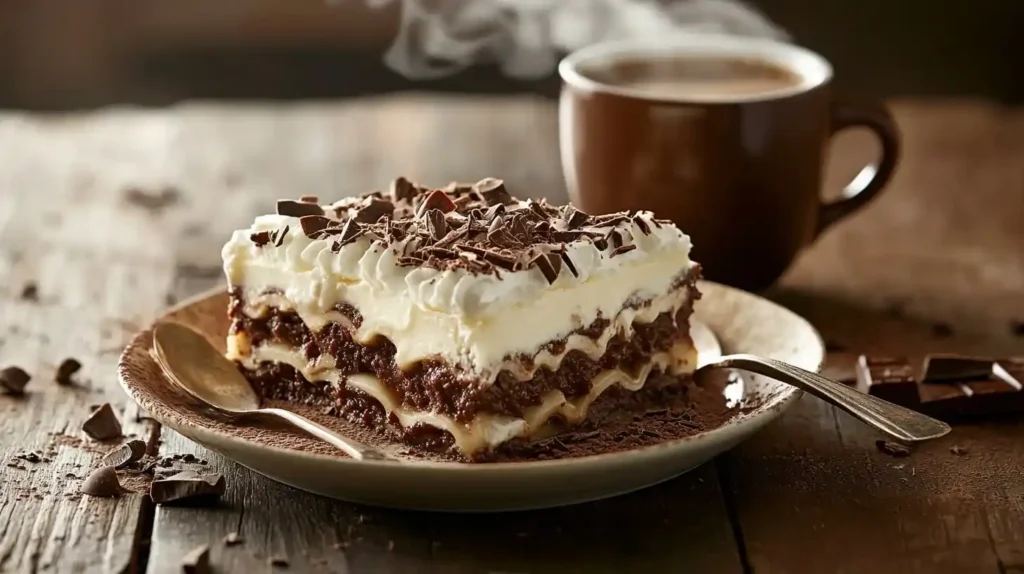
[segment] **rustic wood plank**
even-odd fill
[[[131,569],[146,503],[143,496],[132,493],[117,499],[98,499],[80,495],[78,489],[100,455],[118,443],[94,443],[79,430],[92,405],[110,401],[120,418],[126,435],[150,440],[154,427],[119,390],[115,375],[118,350],[138,324],[148,321],[160,306],[169,281],[168,259],[159,243],[152,242],[154,223],[147,213],[125,208],[119,199],[124,185],[136,183],[112,158],[92,162],[104,152],[93,147],[93,140],[132,135],[123,133],[102,134],[102,125],[54,120],[34,121],[7,114],[0,116],[0,246],[0,366],[19,365],[34,375],[23,397],[0,396],[0,572],[119,572]],[[66,357],[75,357],[84,365],[74,386],[58,386],[53,380],[56,365]],[[18,454],[36,449],[42,460],[35,463],[16,460]],[[22,297],[23,288],[36,284],[39,298]],[[143,173],[149,166],[141,162],[134,174]]]
[[[695,572],[740,572],[741,565],[713,466],[707,466],[681,479],[622,498],[558,510],[491,516],[468,516],[388,511],[328,500],[272,482],[199,447],[172,432],[164,430],[163,455],[189,452],[206,459],[230,480],[222,506],[216,509],[156,508],[148,573],[177,572],[180,558],[197,545],[211,544],[211,561],[224,572],[266,569],[272,555],[286,556],[293,571],[406,572],[560,571],[617,572],[641,565],[665,571],[686,563]],[[232,229],[247,225],[253,214],[271,208],[277,197],[310,193],[326,198],[381,187],[398,174],[436,184],[498,175],[508,180],[510,188],[529,197],[565,197],[558,168],[553,107],[533,100],[419,99],[414,97],[378,99],[341,105],[292,106],[276,108],[182,108],[174,112],[176,138],[195,143],[172,150],[174,164],[193,182],[180,185],[189,215],[175,253],[175,300],[219,282],[219,248]],[[246,539],[243,545],[224,547],[221,539],[232,531]],[[202,191],[231,174],[229,191]]]
[[[1024,173],[1016,163],[1024,147],[1024,114],[974,102],[942,106],[906,105],[896,107],[907,144],[904,164],[892,188],[879,201],[826,236],[802,258],[773,296],[813,321],[832,344],[850,351],[908,355],[918,362],[925,353],[944,350],[988,354],[1021,354],[1023,341],[1012,333],[1010,320],[1024,315],[1024,258],[1019,247],[1024,243]],[[1024,469],[1024,423],[1019,420],[979,425],[958,425],[949,437],[923,446],[907,458],[894,459],[877,451],[874,442],[880,438],[843,413],[807,397],[778,424],[728,456],[739,519],[751,566],[757,572],[786,572],[801,564],[804,571],[883,572],[1000,572],[1021,568],[1024,543],[1024,492],[1019,485]],[[855,159],[867,157],[865,138],[843,140],[832,176],[851,172]],[[956,456],[949,451],[954,444],[969,451],[966,456]]]

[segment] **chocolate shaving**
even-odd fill
[[[281,230],[275,231],[276,237],[274,243],[275,246],[278,247],[282,246],[287,235],[290,229],[290,226],[286,226]]]
[[[484,213],[484,217],[483,218],[489,221],[493,221],[496,218],[504,214],[506,211],[504,204],[499,203],[489,207]]]
[[[560,255],[561,259],[574,277],[579,277],[579,274],[567,252],[561,250]]]
[[[404,177],[399,177],[392,181],[389,191],[389,195],[394,203],[410,200],[415,197],[418,191],[417,187]]]
[[[563,217],[566,221],[569,229],[575,229],[587,223],[590,218],[588,215],[576,209],[572,206],[566,206],[563,210]]]
[[[438,209],[443,213],[447,213],[455,210],[456,206],[449,196],[442,190],[434,190],[427,197],[418,207],[416,217],[421,218],[429,211],[433,209]]]
[[[290,200],[279,200],[277,203],[277,214],[282,216],[299,217],[307,215],[323,215],[324,213],[320,206],[312,203]]]
[[[0,370],[0,388],[5,393],[11,395],[23,395],[26,384],[31,380],[31,376],[27,372],[21,368],[16,366],[11,366]]]
[[[91,438],[98,441],[103,441],[108,440],[122,436],[122,428],[110,404],[105,402],[89,416],[82,426],[82,430]]]
[[[339,239],[342,245],[350,243],[364,233],[362,226],[354,220],[348,220],[346,223],[342,231],[341,236]]]
[[[638,214],[632,218],[633,223],[640,229],[642,233],[646,235],[650,235],[651,231],[650,227],[644,219]]]
[[[323,216],[313,215],[300,217],[300,225],[304,234],[310,238],[317,238],[320,232],[332,225],[333,220]]]
[[[439,209],[431,209],[426,213],[427,225],[431,238],[438,241],[446,236],[448,230],[444,214]],[[467,224],[466,229],[471,228]]]
[[[121,468],[136,462],[142,458],[145,454],[147,447],[145,442],[137,439],[133,439],[104,455],[102,462],[103,465],[117,468]]]
[[[319,204],[319,197],[316,195],[301,195],[299,201],[305,203]]]
[[[452,245],[459,240],[467,236],[468,232],[468,226],[463,226],[463,227],[449,231],[443,238],[435,243],[433,247],[447,247]]]
[[[537,266],[546,278],[549,284],[553,284],[557,280],[561,267],[561,259],[557,254],[551,253],[545,253],[537,256],[530,261],[530,266]]]
[[[261,232],[254,233],[250,235],[250,239],[256,247],[263,247],[271,242],[271,237],[269,231],[259,231]]]
[[[613,229],[606,234],[605,238],[608,242],[608,243],[612,248],[617,249],[623,245],[623,240],[622,236],[618,231]]]
[[[194,471],[184,471],[167,478],[156,480],[151,483],[149,494],[155,504],[208,504],[213,502],[225,493],[226,487],[226,480],[221,474],[200,475]]]
[[[628,245],[625,245],[615,248],[610,255],[610,257],[615,257],[622,254],[627,253],[636,249],[636,245],[632,244]]]
[[[485,178],[474,184],[474,190],[484,203],[489,206],[493,206],[499,204],[508,204],[512,203],[512,198],[506,189],[503,180],[492,178]]]
[[[377,198],[371,197],[367,203],[361,207],[357,209],[354,220],[360,223],[372,224],[380,220],[380,218],[386,216],[390,218],[394,212],[394,205],[392,202]]]

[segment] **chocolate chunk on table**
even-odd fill
[[[210,504],[217,500],[226,491],[226,482],[223,476],[218,474],[201,475],[193,471],[183,471],[169,477],[156,480],[151,483],[150,490],[150,498],[157,504]]]
[[[920,403],[918,386],[915,380],[913,368],[905,358],[877,357],[869,357],[861,354],[857,362],[857,389],[861,391],[893,403],[917,410]]]
[[[99,441],[103,441],[117,438],[122,436],[122,428],[110,404],[104,403],[92,413],[88,419],[83,423],[82,430],[93,439]]]
[[[859,357],[857,389],[877,397],[947,421],[1024,412],[1024,358],[996,359],[950,355],[931,355],[925,358],[922,381],[917,382],[910,364],[904,359]]]

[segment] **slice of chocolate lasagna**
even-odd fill
[[[528,441],[585,422],[590,405],[611,387],[638,392],[653,373],[669,374],[681,385],[697,361],[688,329],[700,266],[689,259],[690,240],[671,223],[645,212],[590,216],[573,208],[511,197],[499,179],[432,190],[398,178],[388,190],[323,205],[314,197],[278,202],[276,214],[257,217],[250,229],[236,231],[222,251],[231,296],[228,352],[263,396],[324,406],[331,413],[362,423],[405,442],[444,450],[466,460],[483,460],[510,441]]]

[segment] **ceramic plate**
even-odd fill
[[[288,430],[269,428],[257,438],[241,438],[232,432],[233,423],[203,410],[167,380],[149,354],[152,335],[149,330],[138,333],[120,357],[119,379],[126,392],[158,421],[194,441],[268,477],[303,490],[350,501],[395,508],[452,511],[490,511],[543,508],[599,499],[633,491],[678,476],[736,445],[779,416],[801,393],[793,387],[759,376],[745,377],[746,395],[758,398],[741,413],[720,427],[693,436],[626,451],[573,458],[527,462],[475,464],[421,461],[397,463],[361,461],[294,448],[295,435]],[[694,335],[703,359],[717,353],[716,337],[725,353],[750,353],[782,360],[810,370],[818,370],[825,354],[819,335],[807,321],[788,310],[752,294],[710,282],[699,283],[704,296],[696,307]],[[180,321],[200,330],[222,349],[228,326],[226,291],[216,291],[188,300],[169,310],[161,319]]]

